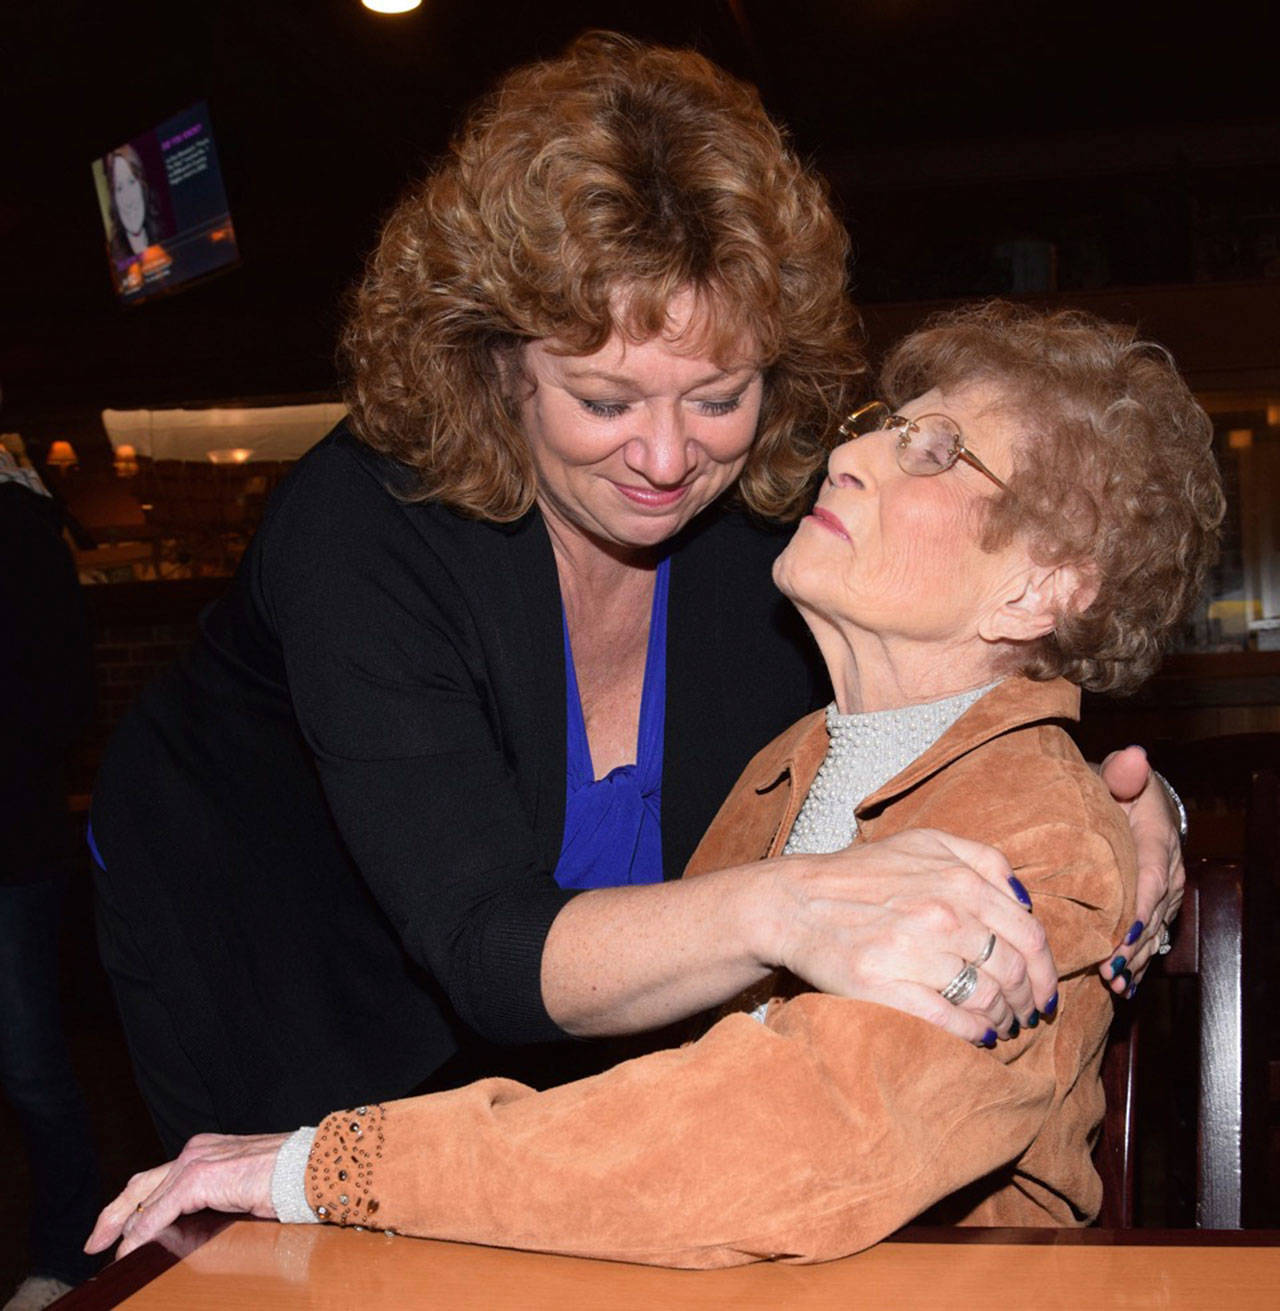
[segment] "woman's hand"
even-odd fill
[[[1101,765],[1101,778],[1127,814],[1136,847],[1138,864],[1135,919],[1123,941],[1117,944],[1108,960],[1098,971],[1116,993],[1132,994],[1179,909],[1186,881],[1177,815],[1164,790],[1153,775],[1142,747],[1129,747],[1108,756]]]
[[[768,932],[779,944],[775,961],[821,991],[880,1003],[922,1018],[969,1041],[991,1043],[1057,1010],[1057,974],[1044,930],[1030,912],[1030,900],[1002,855],[991,847],[934,830],[919,829],[829,855],[784,857],[774,861],[779,899]],[[977,988],[963,1004],[953,1005],[940,995],[966,963],[979,960],[993,934],[995,947],[979,968]]]
[[[180,1215],[208,1208],[226,1212],[245,1213],[264,1218],[276,1218],[271,1199],[271,1179],[277,1155],[288,1133],[264,1135],[232,1135],[200,1134],[189,1140],[177,1160],[134,1176],[121,1194],[102,1211],[84,1249],[91,1254],[101,1252],[120,1239],[117,1258],[154,1238]]]

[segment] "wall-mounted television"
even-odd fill
[[[188,286],[192,282],[235,265],[240,260],[206,103],[201,101],[93,161],[92,171],[105,233],[112,282],[121,301],[131,305]]]

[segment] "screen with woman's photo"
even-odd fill
[[[117,293],[125,303],[135,303],[178,288],[238,263],[239,256],[206,103],[200,102],[94,160],[92,170],[105,232],[111,275]]]

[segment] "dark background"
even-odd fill
[[[582,28],[606,26],[697,48],[761,86],[768,107],[790,126],[799,149],[828,173],[855,240],[854,289],[863,305],[1012,291],[1000,243],[1027,237],[1055,242],[1063,290],[1259,279],[1280,274],[1280,125],[1276,105],[1274,22],[1257,17],[1262,7],[1231,2],[1174,7],[1082,0],[1067,6],[1012,0],[547,0],[429,0],[408,16],[374,16],[353,0],[119,0],[111,4],[9,0],[5,7],[0,223],[4,270],[0,344],[1,422],[38,444],[57,435],[100,442],[99,409],[333,393],[332,349],[343,290],[356,278],[387,207],[442,147],[462,108],[508,66],[557,51]],[[160,301],[125,309],[111,291],[89,162],[199,98],[207,98],[243,262],[235,271]]]

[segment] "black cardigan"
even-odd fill
[[[565,686],[559,589],[550,540],[536,511],[510,526],[468,520],[436,504],[404,502],[405,473],[339,429],[304,458],[277,494],[227,596],[203,616],[201,638],[189,659],[146,692],[113,741],[95,792],[92,820],[116,904],[124,904],[161,992],[209,1083],[224,1127],[289,1127],[337,1106],[408,1093],[474,1032],[491,1042],[519,1045],[563,1036],[541,1005],[540,956],[551,922],[570,896],[551,879],[562,837],[565,784]],[[823,696],[821,666],[797,619],[772,588],[768,569],[785,537],[714,510],[681,536],[671,562],[662,820],[665,877],[677,877],[724,796],[753,753]]]

